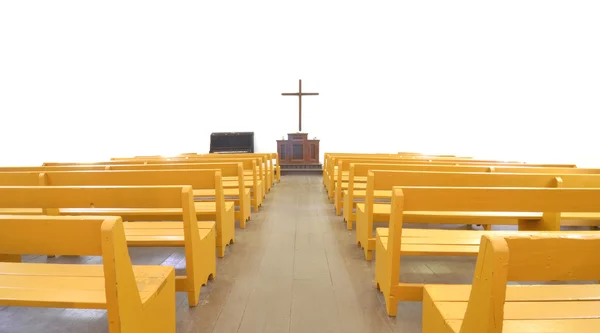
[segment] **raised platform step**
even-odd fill
[[[293,173],[312,174],[322,174],[323,170],[322,164],[281,164],[280,168],[282,175],[287,174]]]

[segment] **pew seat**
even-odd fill
[[[533,234],[540,233],[536,231],[526,232],[528,231],[504,230],[491,231],[479,230],[459,230],[437,229],[417,229],[407,228],[402,231],[401,250],[401,254],[411,256],[476,256],[479,250],[481,237],[484,235],[513,235]],[[380,241],[383,250],[388,251],[388,244],[389,228],[376,228],[376,236]],[[570,233],[599,235],[599,231],[585,230],[587,231],[580,230],[576,231],[559,231],[568,235]],[[375,247],[375,240],[370,240],[373,244]]]
[[[61,208],[58,212],[62,215],[87,215],[91,216],[106,215],[114,215],[121,216],[125,222],[152,221],[181,221],[182,209],[178,208]],[[226,246],[235,243],[234,206],[233,202],[225,202],[225,215],[222,220],[227,222],[221,226],[220,234],[217,226],[217,234],[210,237],[216,237],[215,245],[219,252],[219,258],[224,256]],[[200,221],[206,221],[203,225],[202,229],[210,228],[215,225],[216,213],[216,202],[194,202],[196,213],[196,218]],[[42,208],[0,208],[0,214],[19,215],[39,215],[43,214]],[[163,235],[161,242],[157,237],[148,242],[155,246],[172,246],[169,235]],[[131,246],[143,246],[144,242],[137,242]],[[182,224],[173,224],[173,226],[179,225],[182,233]],[[127,229],[130,223],[125,223]],[[200,239],[204,239],[203,234]],[[183,243],[175,243],[182,245]]]
[[[502,332],[512,333],[545,332],[600,332],[600,285],[583,284],[585,285],[509,285],[506,289],[506,301],[504,305],[504,320]],[[426,285],[424,289],[423,307],[427,309],[427,325],[432,324],[432,329],[422,332],[427,333],[459,333],[463,323],[471,290],[471,285]]]
[[[103,265],[56,264],[44,263],[20,263],[0,262],[0,306],[18,306],[64,308],[95,309],[107,309],[105,285]],[[134,265],[133,272],[143,306],[158,294],[173,273],[173,266],[148,266]]]
[[[406,222],[413,223],[459,224],[489,224],[518,225],[518,220],[537,220],[542,217],[542,213],[538,212],[470,212],[438,211],[408,211],[403,213],[406,218]],[[600,213],[561,213],[562,220],[561,226],[595,226],[600,225]],[[391,204],[374,204],[374,221],[386,223],[389,219],[391,212]],[[364,203],[356,203],[358,214],[364,214]],[[577,220],[589,220],[591,223],[580,222]],[[474,219],[477,221],[468,221]]]
[[[183,222],[162,222],[158,221],[148,222],[141,222],[128,222],[124,223],[124,228],[128,246],[136,246],[145,247],[149,246],[176,247],[184,246]],[[197,223],[199,231],[200,239],[204,239],[207,237],[214,237],[215,222],[202,221]]]
[[[251,194],[253,199],[255,212],[259,210],[258,209],[262,204],[265,197],[265,194],[263,190],[264,186],[262,180],[257,180],[256,187],[253,179],[245,179],[244,184],[245,188],[250,188],[255,189],[256,193],[252,192]],[[223,179],[223,186],[225,190],[230,189],[239,189],[239,181],[235,180],[229,180]]]
[[[194,196],[196,201],[210,200],[210,201],[214,200],[215,190],[205,189],[199,189],[193,191]],[[239,193],[238,189],[232,188],[225,188],[224,191],[225,200],[230,201],[239,206],[241,206],[240,203]],[[251,218],[251,208],[249,204],[243,206],[243,211],[234,211],[235,219],[241,222],[244,221],[249,221]],[[250,189],[245,187],[244,192],[244,198],[245,202],[249,203],[251,202]],[[245,224],[240,223],[241,226],[245,227]]]
[[[205,189],[196,189],[193,191],[195,196],[214,196],[215,194],[215,190]],[[227,188],[225,189],[224,190],[224,195],[227,197],[238,197],[239,195],[238,191],[236,189],[232,188]],[[245,190],[245,194],[250,194],[250,190],[251,189],[247,188]]]
[[[524,230],[542,219],[544,213],[538,212],[470,212],[448,211],[403,211],[404,222],[411,223],[446,224],[475,224],[484,225],[485,230],[491,230],[491,225],[518,225],[519,229]],[[372,251],[376,249],[375,237],[368,226],[364,203],[356,203],[357,216],[356,227],[356,242],[363,248],[366,260],[372,260]],[[587,213],[575,212],[564,212],[560,214],[561,226],[595,227],[600,225],[600,213],[594,212]],[[380,223],[387,223],[390,218],[392,208],[390,204],[373,204],[373,221]],[[377,234],[387,238],[387,228],[377,228]],[[526,221],[530,224],[524,224],[525,228],[519,225],[519,221]],[[436,233],[430,229],[421,229],[425,233]],[[457,230],[457,232],[470,232],[473,230]]]

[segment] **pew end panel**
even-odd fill
[[[176,332],[175,309],[175,281],[174,268],[169,266],[132,266],[128,252],[122,220],[118,217],[102,216],[91,217],[85,216],[11,216],[1,215],[0,220],[0,252],[18,254],[63,253],[73,255],[91,255],[102,256],[103,263],[99,265],[91,265],[36,263],[12,263],[0,262],[0,306],[22,306],[56,308],[104,309],[108,312],[109,332]]]

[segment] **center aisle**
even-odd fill
[[[340,218],[335,216],[332,206],[328,203],[320,175],[289,175],[283,177],[280,184],[273,187],[259,213],[255,214],[245,230],[236,229],[237,244],[227,249],[234,254],[218,260],[218,278],[202,291],[201,305],[196,309],[187,309],[186,299],[181,298],[177,316],[180,330],[184,332],[193,331],[226,333],[287,332],[391,332],[392,321],[388,318],[372,284],[373,274],[372,265],[361,258],[362,253],[353,243],[354,235],[346,230]],[[420,313],[416,313],[415,321],[420,323]]]

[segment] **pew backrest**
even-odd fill
[[[391,190],[398,186],[442,188],[463,188],[467,189],[473,187],[500,188],[588,188],[600,188],[600,175],[574,175],[570,174],[557,176],[548,174],[514,174],[480,173],[427,172],[413,171],[391,171],[373,170],[368,172],[365,200],[365,209],[369,225],[372,225],[375,199],[374,193],[378,190]],[[428,198],[411,196],[409,200],[425,200],[433,202],[445,199],[436,197],[437,191],[427,191]],[[460,205],[446,209],[450,211],[478,211],[461,209]],[[509,201],[516,198],[502,197],[503,200]],[[559,223],[560,221],[548,221],[548,223]],[[479,201],[475,198],[474,204]],[[463,192],[453,191],[459,194]],[[457,201],[462,200],[458,196]],[[428,210],[426,209],[413,209],[417,210]]]
[[[39,174],[43,179],[44,185],[49,186],[141,186],[164,185],[168,186],[185,185],[191,186],[194,189],[215,189],[216,217],[218,227],[221,221],[218,221],[225,216],[225,203],[221,171],[217,169],[197,170],[183,169],[185,170],[160,170],[134,171],[130,170],[120,171],[81,171],[59,172],[50,172]]]
[[[183,208],[189,210],[194,210],[193,195],[193,188],[187,184],[182,186],[0,186],[0,208],[158,208]],[[192,201],[183,200],[188,197]]]
[[[333,177],[331,184],[338,187],[342,180],[342,174],[350,169],[350,166],[355,163],[372,163],[389,164],[418,165],[420,164],[429,165],[466,166],[484,166],[489,167],[493,166],[504,167],[515,167],[528,168],[533,167],[556,168],[576,168],[576,164],[537,164],[515,163],[491,160],[456,159],[436,158],[416,158],[392,157],[388,158],[382,157],[372,158],[350,157],[339,157],[333,156],[330,163],[337,165],[337,172],[334,167],[330,167],[329,177]],[[330,193],[334,190],[331,188]]]
[[[0,172],[0,186],[33,186],[40,185],[39,172],[32,171],[34,172]]]

